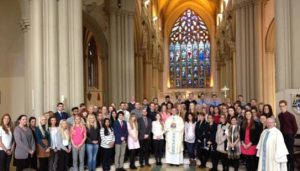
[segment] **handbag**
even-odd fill
[[[39,144],[37,144],[37,157],[40,158],[45,158],[50,156],[50,152],[51,151],[47,152],[46,151],[47,148],[44,148]],[[42,139],[43,144],[47,147],[48,147],[49,144],[47,139]]]

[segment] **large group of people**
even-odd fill
[[[150,167],[149,159],[152,154],[158,166],[162,165],[162,158],[165,158],[164,163],[169,164],[175,167],[183,164],[184,156],[188,156],[190,166],[196,166],[199,160],[199,168],[206,168],[208,159],[212,164],[210,170],[216,171],[220,160],[223,171],[228,171],[229,167],[233,167],[235,171],[239,170],[241,163],[246,165],[247,171],[275,171],[294,170],[293,148],[295,135],[298,130],[295,116],[287,111],[287,103],[284,99],[279,102],[280,112],[277,116],[273,113],[272,107],[268,104],[258,103],[254,98],[247,104],[241,94],[233,104],[228,100],[222,104],[214,94],[210,100],[204,94],[200,95],[198,99],[194,98],[194,94],[190,93],[186,101],[178,97],[176,102],[172,102],[170,96],[166,96],[164,103],[158,104],[157,97],[150,102],[145,98],[140,104],[132,96],[129,102],[121,102],[118,109],[114,102],[109,106],[100,107],[92,105],[87,106],[83,103],[76,107],[72,107],[70,115],[64,111],[64,103],[58,103],[56,112],[49,111],[37,117],[24,115],[18,116],[17,121],[13,122],[9,114],[2,115],[0,123],[0,171],[9,171],[11,160],[18,171],[28,168],[32,168],[41,171],[65,171],[71,168],[75,171],[82,171],[86,168],[90,171],[95,171],[97,166],[101,165],[104,171],[109,171],[113,162],[117,171],[124,171],[124,161],[128,160],[130,164],[130,169],[137,169],[135,164],[137,159],[140,167]]]

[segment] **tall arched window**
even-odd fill
[[[84,44],[83,42],[84,56],[84,61],[85,79],[85,83],[86,83],[85,87],[88,88],[99,88],[98,85],[98,49],[96,41],[94,36],[92,32],[91,32],[86,28],[84,26],[83,32]]]
[[[205,24],[201,18],[191,9],[187,9],[176,21],[171,31],[169,39],[169,68],[170,88],[210,88],[211,70],[211,48],[210,44],[209,33]]]

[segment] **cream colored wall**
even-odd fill
[[[23,114],[24,114],[25,110],[24,97],[25,99],[24,83],[25,85],[24,77],[0,77],[0,84],[1,96],[0,111],[0,115],[7,113],[11,114],[12,118],[16,119],[18,115]]]
[[[300,41],[300,24],[299,20],[300,12],[299,7],[300,9],[300,1],[298,0],[291,0],[290,3],[290,25],[291,45],[291,49],[292,63],[291,61],[292,67],[292,74],[293,76],[291,80],[292,82],[292,88],[297,89],[299,89],[300,87],[300,79],[299,75],[300,71],[300,47],[299,49]]]
[[[300,42],[300,26],[299,19],[300,13],[299,9],[300,5],[300,0],[291,0],[287,1],[275,0],[275,8],[276,40],[277,38],[276,47],[276,110],[278,114],[278,104],[279,100],[283,99],[287,100],[290,112],[294,113],[297,120],[298,126],[300,125],[300,114],[295,114],[292,109],[291,106],[293,99],[296,94],[300,94],[300,79],[299,75],[300,71],[300,56],[299,58],[300,50],[299,46]],[[300,133],[300,129],[298,129],[298,133]]]
[[[1,23],[0,28],[0,90],[1,94],[0,111],[0,115],[6,113],[10,113],[14,119],[20,114],[25,112],[25,108],[24,104],[25,100],[25,96],[24,89],[25,85],[24,76],[24,55],[23,33],[19,24],[21,17],[20,11],[19,4],[17,0],[11,0],[7,1],[0,1],[0,19]]]

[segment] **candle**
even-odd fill
[[[63,104],[65,99],[64,95],[61,95],[61,98],[60,100]]]
[[[35,101],[34,94],[34,90],[32,88],[32,110],[36,109],[35,108]]]

